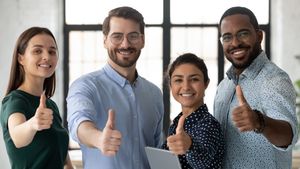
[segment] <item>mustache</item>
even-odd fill
[[[240,44],[237,46],[236,46],[229,48],[228,49],[229,52],[233,50],[239,49],[242,48],[249,48],[249,46],[248,45]]]
[[[126,48],[120,48],[117,50],[121,51],[125,51],[123,52],[130,51],[136,51],[136,48],[130,47]]]

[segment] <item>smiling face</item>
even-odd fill
[[[18,62],[21,64],[24,69],[25,73],[25,81],[30,79],[34,79],[38,78],[44,80],[44,79],[49,77],[54,73],[58,60],[58,56],[56,43],[52,37],[46,34],[38,34],[34,36],[33,36],[28,43],[27,47],[24,54],[19,54],[18,58]]]
[[[108,52],[110,61],[109,63],[113,64],[113,67],[117,68],[127,68],[135,66],[136,62],[140,55],[141,51],[141,50],[144,46],[144,38],[143,33],[142,35],[140,31],[140,27],[139,23],[129,19],[125,19],[120,17],[112,17],[110,21],[110,30],[107,36],[104,36],[104,45]],[[114,43],[114,39],[118,34],[118,37],[123,36],[123,38],[119,44]],[[130,38],[132,38],[131,34],[138,34],[138,37],[135,37],[134,42],[130,42]]]
[[[238,74],[240,73],[251,64],[254,59],[259,55],[261,48],[262,34],[261,30],[256,30],[250,22],[249,16],[240,14],[234,14],[236,15],[231,15],[224,18],[221,23],[220,28],[220,32],[222,37],[229,35],[234,38],[229,42],[223,42],[223,50],[226,57],[233,65],[235,67]],[[245,35],[241,32],[245,32],[249,33],[247,36],[243,37]],[[239,34],[241,36],[238,38]]]
[[[196,110],[199,106],[204,104],[204,100],[205,90],[207,88],[209,81],[206,84],[204,81],[204,76],[202,72],[193,64],[187,63],[179,65],[175,68],[170,78],[170,86],[172,94],[175,100],[179,102],[181,104],[182,108],[182,112],[188,114]]]

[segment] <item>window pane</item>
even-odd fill
[[[162,59],[162,29],[160,28],[154,28],[150,27],[152,28],[146,28],[145,31],[145,45],[144,49],[142,49],[141,55],[138,61],[137,66],[138,73],[142,76],[156,85],[162,90],[162,76],[163,72]]]
[[[186,1],[178,0],[173,0],[169,3],[171,3],[171,22],[177,24],[217,24],[221,16],[225,11],[227,9],[233,6],[243,6],[248,8],[252,10],[256,16],[258,20],[259,24],[265,24],[269,23],[269,0],[253,0],[249,1],[241,0],[211,0],[207,1],[201,0],[189,0],[187,4]]]
[[[103,36],[101,31],[74,31],[70,32],[70,38],[69,43],[70,41],[69,52],[70,52],[69,57],[69,69],[70,67],[69,76],[69,84],[70,84],[81,75],[97,70],[105,64],[107,59],[106,54],[107,53],[103,46]]]
[[[101,24],[108,13],[108,11],[116,7],[123,6],[130,6],[136,9],[143,14],[146,24],[158,24],[162,23],[163,7],[163,1],[159,0],[144,1],[128,0],[124,1],[124,0],[83,0],[85,1],[79,0],[66,0],[66,6],[65,4],[66,10],[66,24]]]
[[[217,59],[218,31],[216,27],[211,28],[172,28],[171,33],[171,61],[175,60],[178,56],[186,52],[193,53],[202,58],[203,58],[207,66],[210,80],[210,83],[207,89],[206,88],[205,102],[207,105],[210,112],[212,114],[213,100],[217,85],[218,76]],[[174,100],[172,95],[170,101],[171,106],[171,110],[170,114],[172,119],[177,116],[177,115],[181,110],[180,104]]]

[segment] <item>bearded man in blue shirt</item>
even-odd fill
[[[137,72],[136,67],[136,63],[144,46],[144,30],[145,24],[142,15],[136,10],[130,7],[120,7],[110,11],[103,24],[104,45],[108,52],[109,57],[108,62],[101,70],[84,75],[75,81],[70,87],[67,99],[68,117],[68,122],[70,133],[73,139],[79,143],[82,151],[83,159],[83,168],[88,169],[150,169],[144,148],[146,146],[157,147],[162,144],[162,138],[163,134],[162,130],[163,124],[163,103],[162,94],[159,88],[142,77]]]

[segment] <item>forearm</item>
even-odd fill
[[[291,144],[293,137],[293,132],[291,127],[289,123],[285,121],[280,120],[276,120],[266,116],[264,116],[265,122],[265,127],[263,133],[263,134],[270,142],[276,146],[281,147],[286,147]]]
[[[12,139],[12,140],[17,148],[25,147],[31,143],[37,131],[37,130],[34,129],[31,124],[32,122],[32,118],[29,120],[27,122],[25,116],[20,113],[15,113],[11,115],[8,120],[8,126],[10,135]]]
[[[89,147],[98,148],[100,147],[99,142],[100,137],[102,132],[98,129],[96,127],[93,122],[87,121],[81,122],[77,130],[77,135],[80,142],[80,143],[84,144]]]

